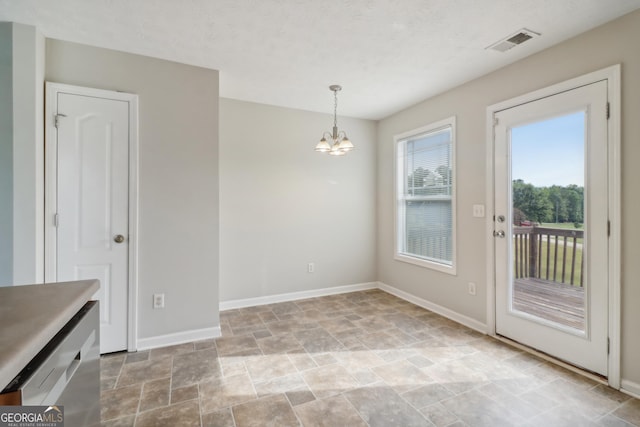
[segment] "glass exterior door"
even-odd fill
[[[494,138],[495,196],[496,333],[602,375],[607,374],[608,262],[607,120],[606,115],[607,84],[603,81],[517,106],[497,113]]]

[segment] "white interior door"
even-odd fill
[[[495,188],[496,333],[593,372],[606,376],[608,363],[608,242],[607,81],[601,81],[495,113]]]
[[[96,278],[100,280],[100,289],[95,297],[100,301],[101,335],[101,354],[127,349],[129,206],[129,103],[125,101],[59,92],[56,99],[57,135],[57,178],[56,281],[64,281]]]

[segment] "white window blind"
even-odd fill
[[[446,267],[453,267],[455,254],[454,229],[455,219],[454,192],[454,122],[452,118],[428,127],[408,136],[397,138],[397,188],[398,204],[396,213],[398,238],[396,255],[405,258],[437,264]]]

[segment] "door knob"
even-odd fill
[[[505,232],[502,230],[498,231],[494,231],[494,233],[493,233],[495,237],[504,238],[505,236]]]
[[[124,242],[125,238],[123,235],[119,234],[114,237],[114,242],[119,243],[120,243]]]
[[[496,218],[497,222],[502,223],[505,221],[505,217],[504,215],[500,215]]]

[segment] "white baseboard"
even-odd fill
[[[487,334],[487,325],[483,323],[464,315],[413,295],[381,282],[378,282],[378,288],[389,293],[414,304],[438,314],[449,319],[475,330],[484,334]]]
[[[434,312],[484,334],[487,334],[487,325],[476,320],[403,291],[381,282],[369,282],[366,283],[326,288],[260,297],[226,301],[220,303],[219,307],[221,311],[276,303],[330,295],[373,289],[380,289],[407,301]]]
[[[358,284],[341,286],[282,294],[220,302],[219,307],[221,311],[304,299],[374,289],[380,289],[391,294],[480,332],[486,334],[487,330],[486,324],[398,289],[381,282],[370,282]],[[138,339],[137,350],[143,350],[220,337],[222,332],[220,327],[208,328],[181,332],[145,338]],[[626,381],[628,393],[635,393],[640,392],[640,386]],[[623,380],[623,388],[625,383]]]
[[[346,293],[379,288],[377,282],[369,282],[358,284],[332,287],[313,290],[281,294],[243,299],[233,300],[220,302],[219,307],[220,311],[277,303],[304,299]]]
[[[138,351],[180,344],[195,341],[217,338],[221,336],[221,327],[215,327],[186,331],[151,337],[138,339],[137,346]]]
[[[628,380],[622,379],[621,382],[621,387],[620,391],[621,391],[635,398],[640,399],[640,384]]]

